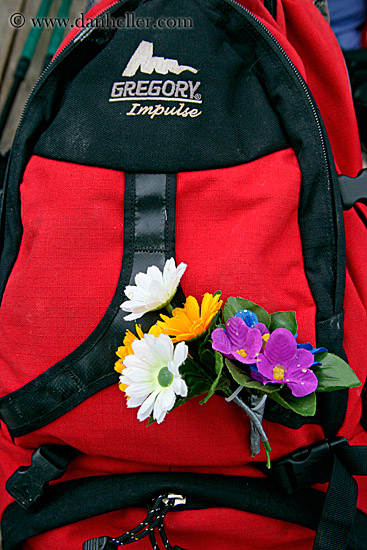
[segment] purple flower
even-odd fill
[[[212,333],[212,347],[221,353],[226,357],[236,360],[246,364],[250,364],[255,363],[258,355],[262,348],[262,332],[257,328],[250,328],[240,317],[232,317],[227,321],[225,329],[221,328],[215,329]]]
[[[310,369],[314,361],[314,357],[312,353],[305,349],[298,349],[296,341],[291,332],[286,329],[279,328],[272,333],[269,338],[264,351],[257,360],[256,365],[259,372],[258,373],[251,371],[251,376],[264,384],[271,382],[276,383],[286,384],[289,388],[294,396],[301,397],[308,395],[316,390],[318,383],[317,377]]]

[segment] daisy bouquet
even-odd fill
[[[253,455],[259,453],[262,440],[270,468],[270,444],[261,424],[267,399],[271,399],[281,406],[303,416],[313,416],[316,411],[316,392],[334,391],[361,385],[359,380],[345,361],[323,348],[314,348],[311,343],[298,343],[296,314],[293,310],[270,313],[252,301],[239,297],[229,297],[224,305],[219,292],[204,294],[200,305],[194,296],[187,297],[183,307],[173,308],[171,303],[187,266],[183,263],[177,266],[172,258],[166,262],[162,273],[156,266],[149,267],[146,273],[138,273],[135,278],[135,285],[126,287],[125,292],[128,300],[121,305],[121,309],[129,313],[124,319],[135,322],[148,311],[157,311],[157,321],[145,334],[138,323],[133,331],[127,330],[122,345],[117,351],[118,360],[114,367],[120,374],[120,390],[125,393],[127,408],[138,408],[137,420],[161,423],[169,412],[196,396],[202,396],[201,404],[205,404],[216,392],[242,408],[249,417],[251,424],[251,451]]]

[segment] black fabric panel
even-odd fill
[[[324,493],[309,488],[292,495],[284,496],[269,480],[252,478],[186,473],[144,473],[137,474],[106,476],[79,479],[51,486],[48,502],[40,511],[32,513],[27,512],[14,502],[6,510],[2,519],[3,550],[18,550],[21,541],[41,533],[91,517],[128,507],[145,507],[151,499],[163,493],[170,492],[181,494],[187,498],[187,504],[174,511],[219,507],[234,508],[286,521],[316,530],[325,497]],[[367,516],[362,512],[357,510],[354,528],[348,548],[352,550],[361,550],[367,537]]]
[[[306,424],[321,424],[321,420],[318,406],[315,416],[304,417],[289,410],[282,407],[272,400],[268,398],[266,405],[264,414],[264,418],[269,421],[278,423],[288,427],[292,429],[298,429]],[[317,400],[319,396],[317,393]]]
[[[125,179],[124,229],[123,258],[120,277],[114,297],[102,320],[92,334],[76,350],[32,381],[16,391],[0,399],[0,415],[13,437],[27,434],[53,421],[98,391],[118,381],[118,375],[112,368],[116,358],[115,353],[127,328],[133,328],[134,323],[125,321],[123,317],[128,314],[120,309],[121,303],[126,300],[124,289],[129,284],[134,284],[134,278],[137,272],[144,271],[151,265],[156,265],[162,269],[167,258],[174,257],[175,214],[175,179],[174,175],[157,174],[153,175],[137,174],[126,174]],[[143,330],[147,330],[159,317],[158,313],[152,312],[143,317],[141,323]]]
[[[134,172],[176,172],[208,169],[238,165],[287,147],[287,141],[277,116],[269,103],[265,91],[252,70],[253,64],[257,62],[250,42],[246,46],[246,55],[242,57],[232,50],[221,28],[214,28],[208,23],[203,2],[154,0],[140,4],[134,12],[135,17],[151,17],[154,22],[159,17],[190,17],[195,25],[192,29],[118,29],[109,45],[77,75],[64,96],[57,116],[41,137],[35,148],[35,154],[49,158]],[[133,84],[152,81],[200,84],[194,96],[200,95],[201,103],[185,103],[185,108],[195,108],[203,113],[195,118],[175,116],[128,115],[134,103],[149,108],[156,105],[178,108],[182,101],[171,97],[166,100],[149,101],[139,97],[127,102],[128,97],[110,98],[114,82]],[[125,66],[142,41],[153,43],[153,55],[177,60],[197,70],[197,75],[187,70],[177,75],[170,72],[165,76],[157,73],[147,74],[140,71],[130,77],[122,76]]]

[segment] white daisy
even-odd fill
[[[124,292],[129,300],[125,302],[119,307],[123,310],[131,313],[123,318],[131,322],[141,317],[147,312],[163,308],[170,303],[175,294],[181,278],[186,270],[187,265],[181,262],[176,269],[175,259],[171,258],[166,262],[162,273],[157,266],[152,266],[148,268],[147,273],[138,273],[135,277],[135,282],[136,286],[127,286]]]
[[[125,367],[120,378],[120,383],[126,385],[125,393],[129,398],[126,403],[129,408],[140,407],[137,416],[140,421],[147,419],[153,412],[153,417],[159,424],[163,421],[166,415],[174,406],[176,399],[176,394],[186,398],[188,390],[185,381],[180,377],[179,368],[186,360],[188,353],[188,347],[184,342],[180,342],[175,348],[168,335],[162,334],[157,337],[151,334],[147,334],[140,340],[136,340],[132,343],[133,355],[126,356],[124,360]]]

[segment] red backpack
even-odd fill
[[[85,16],[85,29],[75,28],[36,85],[28,101],[13,144],[6,177],[2,215],[0,339],[1,388],[0,409],[1,502],[3,550],[61,548],[69,550],[110,549],[133,542],[136,549],[157,548],[155,528],[166,548],[209,549],[335,550],[363,548],[367,536],[367,494],[364,476],[358,479],[359,494],[354,476],[366,475],[366,411],[363,407],[363,388],[367,372],[364,346],[367,339],[367,260],[366,206],[356,202],[364,185],[358,134],[345,64],[332,30],[310,0],[283,0],[276,2],[217,0],[103,0]],[[264,424],[272,445],[272,469],[264,474],[265,453],[252,457],[248,444],[250,425],[242,410],[217,395],[201,408],[197,397],[171,413],[162,424],[142,425],[122,397],[114,364],[126,330],[134,328],[121,311],[125,288],[137,274],[172,257],[189,265],[181,281],[183,293],[197,297],[221,289],[223,298],[241,295],[271,311],[296,310],[299,341],[325,347],[349,362],[362,386],[320,395],[315,416],[302,418],[272,402],[266,404]],[[149,313],[140,320],[144,331],[152,324]],[[98,15],[103,24],[92,23]],[[166,513],[176,504],[176,513]]]

